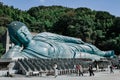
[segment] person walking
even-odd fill
[[[82,65],[78,65],[80,66],[79,76],[81,76],[82,75],[83,77],[83,69]]]
[[[58,75],[57,64],[55,62],[53,69],[54,67],[54,73],[55,79]]]
[[[80,67],[78,63],[76,66],[76,71],[78,77],[79,75]]]
[[[113,70],[113,66],[111,64],[109,68],[110,68],[110,73],[114,73]]]
[[[94,76],[93,68],[92,65],[89,65],[89,74],[90,76]]]

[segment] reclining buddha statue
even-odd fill
[[[60,35],[47,32],[43,32],[38,34],[34,36],[30,33],[28,29],[24,23],[17,21],[12,21],[8,26],[8,28],[10,39],[14,44],[14,46],[5,53],[2,57],[2,59],[7,58],[13,59],[26,58],[42,58],[46,59],[51,58],[83,58],[98,59],[107,57],[111,57],[115,56],[115,55],[113,50],[109,51],[102,51],[98,49],[98,48],[91,44],[83,42],[81,39],[77,38],[76,38],[65,36]]]

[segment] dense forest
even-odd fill
[[[46,31],[46,32],[50,32],[59,34],[67,36],[75,37],[80,38],[84,41],[95,45],[96,46],[100,49],[103,50],[114,50],[116,55],[120,54],[120,17],[117,17],[113,15],[108,12],[104,11],[98,11],[92,10],[88,8],[82,7],[74,9],[75,8],[70,8],[59,6],[43,6],[33,7],[26,11],[23,11],[13,7],[14,6],[10,6],[4,5],[1,1],[0,4],[0,52],[1,56],[3,54],[5,50],[3,46],[2,40],[3,40],[2,38],[4,35],[7,29],[6,25],[12,21],[20,21],[25,23],[31,32],[38,32],[38,33]]]

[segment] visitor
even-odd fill
[[[9,71],[7,71],[7,77],[11,76],[10,75]]]
[[[55,79],[58,75],[57,64],[55,62],[53,69],[54,67],[54,73]]]
[[[97,72],[98,68],[98,63],[95,59],[94,64],[94,65],[96,69]]]
[[[113,70],[113,66],[111,64],[109,68],[110,68],[110,73],[114,73]]]
[[[89,65],[89,74],[90,76],[94,76],[93,68],[92,65]]]
[[[82,75],[83,77],[83,69],[82,65],[78,65],[80,66],[79,76],[81,76]]]
[[[81,76],[79,75],[80,73],[80,65],[78,63],[76,66],[76,70],[77,76]]]

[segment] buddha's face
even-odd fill
[[[13,43],[27,46],[27,45],[30,41],[32,38],[32,36],[25,24],[24,24],[20,22],[14,21],[16,22],[12,22],[12,23],[8,25],[8,29],[9,31],[10,37]]]
[[[20,41],[24,44],[29,43],[32,38],[31,34],[26,26],[21,26],[21,27],[17,32],[18,37]]]

